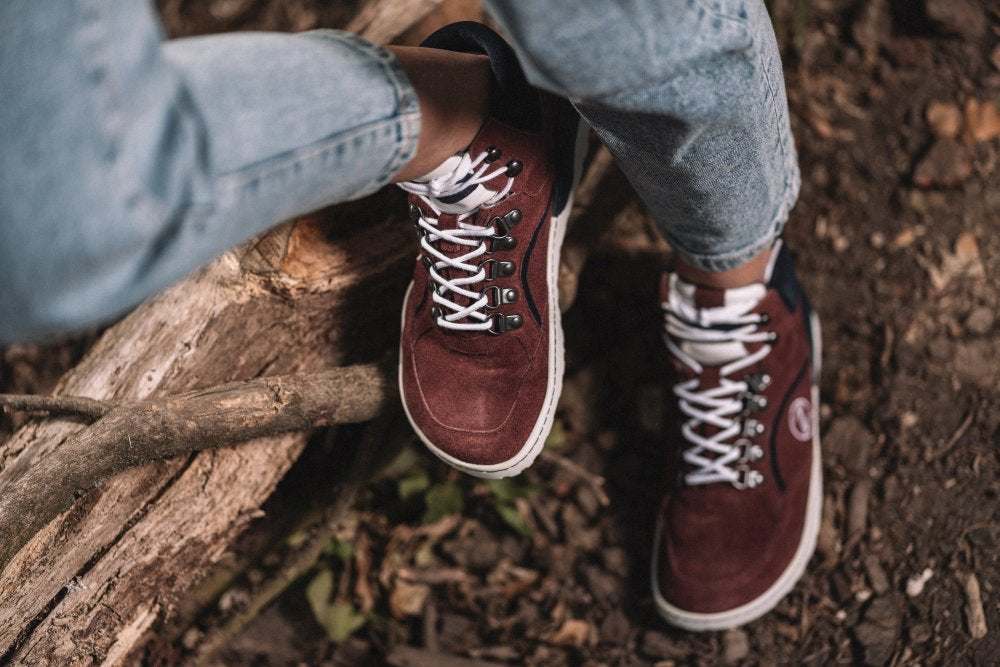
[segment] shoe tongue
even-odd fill
[[[675,275],[672,279],[672,286],[682,302],[701,311],[709,311],[725,307],[743,306],[742,310],[748,311],[758,304],[766,295],[767,289],[763,283],[755,283],[737,288],[723,289],[701,286],[686,282]],[[707,342],[685,340],[680,343],[680,349],[704,366],[719,366],[747,355],[748,351],[745,344],[739,341]]]
[[[459,186],[455,191],[449,194],[436,197],[429,197],[444,214],[457,215],[476,209],[493,196],[497,191],[486,188],[484,184],[474,184],[464,188]],[[435,169],[415,181],[419,183],[427,183],[434,180],[449,177],[459,168],[463,157],[462,153],[450,157]],[[472,176],[471,171],[465,178]]]

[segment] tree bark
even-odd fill
[[[391,392],[388,368],[370,364],[314,373],[259,378],[163,398],[118,405],[77,398],[49,398],[49,405],[62,411],[74,406],[92,415],[100,410],[99,421],[69,438],[63,445],[8,482],[0,499],[0,569],[43,527],[63,511],[71,507],[76,498],[120,472],[156,461],[205,449],[223,447],[258,438],[302,431],[318,426],[364,422],[380,415]],[[15,396],[13,401],[39,405],[38,397]],[[9,406],[8,395],[0,397]]]
[[[279,228],[254,245],[226,254],[202,271],[146,303],[103,335],[84,360],[62,380],[55,393],[125,403],[265,375],[314,372],[381,356],[393,343],[402,293],[416,248],[411,229],[397,219],[373,220],[355,216],[364,211],[386,211],[399,207],[367,201],[304,218]],[[121,662],[141,643],[144,633],[172,612],[178,600],[225,552],[227,545],[258,513],[261,504],[302,450],[308,432],[267,437],[230,449],[204,451],[128,470],[88,493],[33,537],[0,573],[0,663],[63,664],[78,662]],[[67,419],[29,422],[0,447],[0,494],[88,427]]]

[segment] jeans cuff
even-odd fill
[[[394,115],[384,119],[388,121],[395,121],[394,134],[395,148],[389,160],[378,176],[352,198],[359,198],[375,191],[385,185],[411,161],[416,154],[421,126],[421,117],[418,96],[402,66],[394,54],[384,47],[369,41],[358,35],[339,30],[320,29],[306,32],[304,35],[337,41],[367,55],[378,65],[386,81],[395,91],[396,107]]]
[[[736,268],[744,264],[772,245],[780,235],[798,196],[800,185],[800,173],[793,161],[789,168],[789,175],[777,209],[765,233],[751,242],[736,250],[717,254],[694,253],[686,250],[673,239],[667,238],[674,253],[685,262],[695,267],[706,271],[717,272]]]

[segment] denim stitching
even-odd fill
[[[772,217],[770,228],[765,238],[770,237],[770,241],[779,234],[784,222],[787,218],[795,198],[793,182],[794,160],[788,145],[790,128],[785,128],[780,119],[788,117],[789,112],[781,113],[780,104],[775,86],[769,76],[767,64],[764,60],[764,50],[760,49],[758,53],[758,64],[760,68],[762,78],[768,90],[771,108],[774,113],[775,123],[781,154],[781,163],[784,173],[783,189],[777,209]],[[757,36],[759,42],[759,32]]]
[[[389,116],[352,129],[349,133],[326,138],[309,147],[299,147],[279,156],[274,156],[263,162],[219,175],[216,180],[219,190],[229,192],[243,188],[254,182],[274,177],[306,161],[323,157],[361,136],[369,135],[376,136],[380,129],[390,126],[395,128],[396,141],[386,165],[381,174],[360,189],[366,191],[374,184],[383,185],[407,163],[415,150],[420,123],[419,108],[415,112],[416,98],[408,81],[405,86],[398,76],[400,69],[397,61],[387,50],[351,34],[333,30],[315,30],[307,35],[336,42],[376,59],[383,74],[394,88],[397,106]]]
[[[399,118],[391,118],[371,122],[347,132],[323,139],[311,145],[297,148],[278,156],[273,156],[262,162],[218,175],[216,179],[218,186],[227,191],[241,188],[255,181],[264,180],[294,168],[296,164],[316,158],[336,151],[338,147],[345,146],[359,137],[367,135],[376,135],[381,128],[398,126]],[[398,147],[393,153],[393,160],[398,151]]]
[[[764,62],[763,50],[759,50],[757,64],[768,93],[771,107],[774,113],[784,175],[783,188],[778,204],[764,235],[739,250],[719,255],[709,255],[688,252],[675,243],[675,239],[670,239],[670,244],[676,252],[693,265],[706,270],[726,270],[738,266],[771,244],[780,232],[793,204],[794,194],[793,161],[788,149],[788,138],[780,120],[783,116],[777,108],[777,96]],[[750,31],[750,20],[726,14],[709,6],[706,0],[696,0],[702,7],[714,15],[740,24],[746,29],[751,39],[751,46],[759,41],[759,31]]]

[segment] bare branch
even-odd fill
[[[363,365],[310,374],[258,378],[164,398],[111,407],[99,421],[71,438],[58,449],[15,477],[0,494],[0,569],[50,520],[71,506],[77,497],[123,470],[157,460],[204,449],[222,447],[262,437],[329,424],[354,423],[370,420],[380,413],[392,387],[384,370],[374,365]]]
[[[0,394],[0,406],[7,412],[47,413],[53,415],[65,415],[82,417],[93,420],[101,418],[113,407],[112,403],[81,397],[46,396],[14,394]]]

